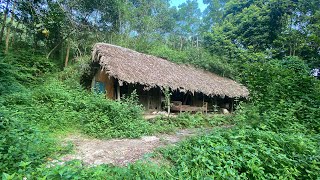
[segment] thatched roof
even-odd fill
[[[222,77],[204,70],[185,65],[179,65],[164,59],[134,51],[126,48],[104,43],[96,43],[93,49],[92,60],[95,62],[99,63],[101,67],[105,70],[108,75],[118,79],[120,83],[125,82],[134,84],[138,83],[149,88],[154,87],[166,88],[168,87],[173,90],[196,92],[200,92],[209,96],[227,96],[231,98],[236,97],[247,97],[249,94],[247,88],[236,82],[228,78]]]

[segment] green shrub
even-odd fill
[[[16,92],[20,91],[24,89],[23,87],[18,81],[15,77],[17,76],[17,72],[16,74],[17,69],[12,65],[5,61],[5,60],[3,56],[0,51],[0,96],[13,92]]]
[[[207,178],[212,179],[276,179],[316,179],[320,174],[320,151],[318,141],[320,139],[313,138],[299,134],[278,134],[271,131],[266,131],[247,129],[223,129],[215,131],[213,134],[194,138],[190,140],[183,142],[178,146],[163,150],[164,157],[168,158],[174,164],[174,170],[179,178],[184,179],[190,177],[198,179],[203,179]]]
[[[16,173],[12,174],[3,174],[3,177],[10,177],[16,179],[21,179],[25,178],[30,179],[38,178],[53,179],[62,179],[66,180],[71,179],[93,179],[91,180],[100,179],[172,179],[173,177],[170,167],[162,166],[152,163],[136,162],[138,163],[131,164],[126,167],[119,167],[108,165],[102,165],[93,167],[89,167],[82,164],[82,162],[76,160],[68,162],[62,165],[56,165],[49,168],[45,165],[41,166],[32,172],[25,174]]]
[[[215,126],[227,125],[231,125],[233,124],[233,120],[232,116],[227,116],[219,114],[210,115],[206,115],[199,113],[194,114],[186,113],[182,113],[175,117],[171,117],[161,116],[154,119],[149,120],[152,130],[153,133],[168,133],[176,131],[179,129],[194,128],[211,128]]]
[[[266,124],[274,131],[287,131],[286,127],[290,128],[294,131],[291,127],[296,126],[300,126],[295,130],[304,129],[304,131],[316,132],[320,132],[320,109],[318,108],[320,105],[320,94],[319,81],[309,76],[306,66],[303,61],[295,57],[288,57],[280,61],[275,60],[265,63],[252,63],[244,65],[246,68],[243,74],[242,79],[251,91],[251,101],[254,112],[247,111],[245,119],[250,123],[251,122]],[[248,115],[254,115],[254,117],[248,117]]]
[[[15,172],[24,173],[31,170],[35,168],[46,161],[45,158],[52,154],[55,150],[55,141],[49,137],[46,133],[40,131],[35,127],[31,125],[28,121],[14,118],[11,118],[8,113],[3,111],[2,114],[0,111],[0,172],[12,173]]]
[[[102,138],[121,137],[128,137],[132,138],[134,137],[138,137],[144,134],[148,134],[151,130],[150,123],[142,118],[142,107],[136,104],[136,96],[134,93],[133,95],[120,101],[114,101],[108,100],[104,98],[95,98],[90,101],[86,105],[84,116],[82,116],[81,121],[84,125],[83,129],[85,133],[93,136]]]
[[[205,125],[205,121],[206,121],[205,117],[200,113],[198,113],[194,115],[192,115],[188,113],[182,113],[177,116],[177,117],[173,119],[174,124],[178,127],[185,128],[200,127]]]

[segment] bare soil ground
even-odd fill
[[[95,139],[84,137],[80,135],[71,135],[65,138],[65,142],[70,142],[74,144],[75,148],[74,154],[70,154],[63,156],[60,160],[64,162],[77,159],[83,161],[87,165],[113,164],[114,165],[123,166],[141,159],[148,154],[152,152],[157,148],[176,143],[186,138],[187,137],[196,135],[210,131],[210,129],[184,129],[186,130],[181,130],[173,134],[162,134],[154,136],[144,136],[138,139],[119,139],[103,140]]]

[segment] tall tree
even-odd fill
[[[265,0],[250,1],[232,0],[226,3],[222,20],[220,24],[212,27],[212,33],[209,34],[206,39],[206,46],[213,52],[221,46],[223,47],[227,43],[229,47],[235,47],[234,51],[250,51],[258,53],[263,52],[267,53],[270,57],[280,58],[284,56],[295,55],[299,56],[305,59],[313,59],[315,60],[319,58],[318,48],[319,44],[315,38],[311,38],[311,34],[318,34],[317,22],[314,18],[317,14],[319,7],[317,0],[306,1],[287,0],[281,1],[273,0],[263,1]]]
[[[4,30],[6,26],[7,17],[9,10],[9,8],[10,0],[6,0],[3,17],[2,25],[0,33],[0,44],[2,43],[3,33],[4,35]]]
[[[204,32],[210,31],[210,27],[211,29],[214,25],[219,24],[223,21],[223,17],[225,10],[225,4],[229,1],[227,0],[203,0],[204,4],[208,5],[207,6],[203,13],[203,21],[204,23],[201,29]]]

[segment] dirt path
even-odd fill
[[[61,161],[64,162],[76,159],[82,160],[86,165],[91,165],[110,164],[123,166],[136,161],[143,158],[146,154],[150,153],[156,149],[156,148],[175,143],[184,139],[189,136],[191,136],[203,133],[209,131],[209,129],[205,130],[201,129],[187,129],[185,130],[181,130],[173,134],[163,134],[155,136],[144,136],[139,139],[115,139],[107,140],[91,139],[83,137],[79,135],[73,135],[66,138],[66,140],[74,144],[75,148],[75,153],[67,155],[61,158]]]

